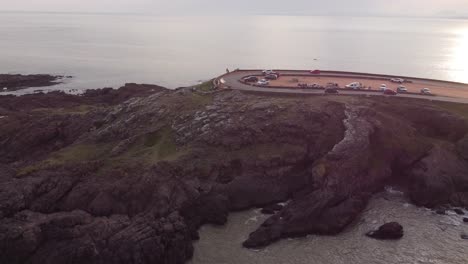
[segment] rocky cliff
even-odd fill
[[[102,90],[79,96],[66,95],[58,93],[17,97],[0,97],[0,253],[0,263],[185,263],[193,254],[192,241],[198,237],[197,229],[205,223],[224,225],[230,211],[266,206],[278,202],[288,202],[286,206],[266,220],[243,244],[247,247],[263,247],[281,238],[314,234],[336,234],[348,226],[364,209],[369,198],[387,185],[399,185],[416,205],[431,207],[448,205],[468,206],[468,131],[467,120],[468,106],[398,98],[330,96],[315,96],[305,97],[252,94],[226,90],[209,92],[192,89],[167,90],[156,86],[128,85],[119,90]]]

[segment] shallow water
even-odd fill
[[[406,202],[404,198],[397,192],[387,192],[372,199],[366,210],[358,220],[344,232],[337,236],[319,236],[311,235],[304,238],[282,240],[261,250],[250,250],[242,248],[241,244],[256,227],[260,225],[267,217],[260,214],[258,210],[231,214],[227,225],[223,227],[203,226],[200,232],[201,240],[195,243],[195,254],[191,264],[227,264],[242,263],[269,264],[273,263],[296,264],[347,264],[351,263],[402,264],[414,263],[423,264],[427,263],[436,264],[468,264],[468,240],[462,240],[459,235],[463,232],[468,232],[468,224],[462,223],[462,217],[452,213],[446,216],[438,215],[428,209],[416,207]],[[381,241],[368,238],[363,235],[368,231],[375,229],[387,222],[396,221],[403,225],[405,234],[401,240],[395,241]]]
[[[47,89],[80,89],[106,87],[118,87],[126,82],[155,83],[172,88],[190,85],[222,74],[226,69],[243,68],[327,69],[404,75],[468,82],[468,20],[358,17],[296,16],[227,16],[223,17],[106,15],[32,13],[0,13],[0,73],[45,73],[65,75],[74,75],[73,79],[62,85]]]

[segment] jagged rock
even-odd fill
[[[463,222],[466,223],[468,223],[468,218],[464,217],[466,218],[463,218]]]
[[[0,263],[49,263],[75,262],[97,264],[118,263],[184,263],[193,253],[192,240],[198,238],[198,228],[205,223],[221,225],[226,222],[229,211],[263,207],[274,212],[243,244],[247,247],[263,247],[281,238],[317,234],[333,235],[343,230],[362,212],[372,194],[382,191],[389,182],[401,184],[415,203],[432,207],[448,204],[459,207],[468,206],[467,164],[457,144],[468,131],[464,120],[423,101],[394,101],[391,105],[379,98],[339,98],[310,97],[306,100],[300,97],[261,96],[237,91],[222,90],[204,95],[185,89],[170,91],[154,86],[129,84],[119,90],[109,89],[88,92],[81,97],[56,93],[18,97],[0,97],[0,116],[9,116],[0,120]],[[281,201],[289,201],[285,208],[267,206]]]
[[[410,190],[409,194],[412,201],[421,206],[434,207],[439,205],[450,204],[457,206],[464,206],[468,200],[468,193],[465,188],[468,184],[468,164],[457,156],[450,148],[450,146],[438,145],[431,150],[428,155],[415,164],[408,172],[410,179]]]
[[[463,210],[459,208],[454,208],[456,209],[453,209],[455,213],[457,213],[459,215],[465,215],[464,211]]]
[[[403,237],[403,228],[399,223],[395,222],[390,222],[392,223],[387,223],[383,225],[377,230],[368,232],[366,235],[369,237],[379,239],[399,239]]]

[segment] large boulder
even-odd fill
[[[387,223],[378,228],[377,230],[368,232],[366,235],[372,238],[385,240],[390,239],[390,240],[399,239],[403,237],[404,231],[403,233],[403,228],[399,223],[395,222],[390,222],[392,223]]]
[[[410,183],[409,186],[409,195],[412,201],[418,205],[429,207],[434,207],[447,204],[464,207],[468,204],[468,163],[457,155],[450,144],[444,145],[436,145],[428,154],[428,155],[413,165],[407,172]]]

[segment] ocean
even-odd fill
[[[85,89],[105,87],[118,87],[126,82],[153,83],[172,88],[192,85],[224,73],[226,69],[245,68],[307,69],[340,70],[424,77],[468,83],[468,20],[445,19],[319,16],[162,16],[93,14],[30,13],[7,13],[0,13],[0,73],[43,73],[75,76],[71,80],[52,89]]]
[[[307,237],[283,239],[264,248],[257,250],[244,249],[241,243],[266,220],[268,216],[262,215],[259,209],[242,212],[231,213],[227,224],[221,227],[208,225],[203,226],[200,230],[200,240],[195,243],[195,254],[189,264],[231,264],[244,263],[267,264],[275,263],[288,264],[393,264],[467,264],[468,249],[466,240],[461,239],[459,235],[468,233],[468,225],[462,222],[462,217],[451,211],[446,215],[438,215],[429,209],[417,207],[409,203],[402,193],[392,190],[390,192],[378,194],[372,199],[364,212],[347,228],[340,234],[333,236],[326,236],[308,235]],[[365,236],[368,231],[377,229],[380,225],[393,221],[399,222],[404,227],[404,236],[401,240],[391,241],[382,241],[371,239]]]

